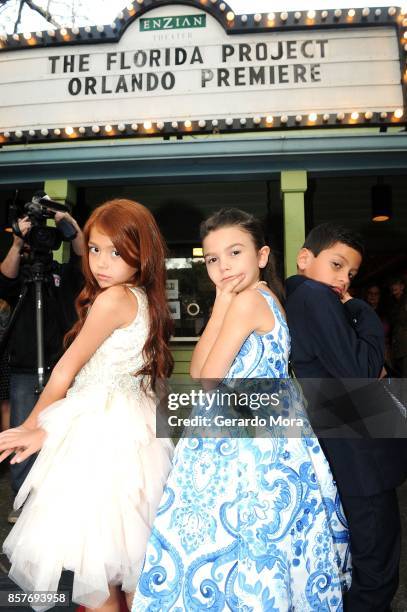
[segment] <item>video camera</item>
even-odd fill
[[[47,219],[54,218],[57,212],[70,212],[68,207],[52,200],[49,197],[45,192],[41,191],[34,194],[31,202],[25,203],[22,212],[14,202],[10,207],[11,225],[14,234],[22,238],[31,248],[34,253],[39,254],[50,254],[51,251],[59,249],[63,241],[71,241],[77,236],[77,231],[73,225],[64,218],[58,223],[58,227],[48,227],[46,224]],[[31,223],[31,228],[27,234],[23,237],[18,224],[18,220],[22,217],[22,213],[28,217]]]

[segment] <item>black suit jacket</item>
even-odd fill
[[[348,393],[341,379],[378,379],[384,360],[384,341],[382,324],[373,310],[363,300],[351,299],[344,305],[330,288],[322,283],[297,275],[287,279],[287,319],[290,330],[292,346],[291,359],[296,376],[300,379],[314,379],[308,385],[306,380],[300,380],[311,411],[310,418],[323,407],[321,411],[325,435],[320,441],[327,456],[341,495],[370,496],[395,487],[403,482],[407,474],[407,438],[370,439],[364,425],[366,414],[377,411],[376,393],[385,393],[379,383],[374,391],[364,391],[364,402]],[[336,417],[343,437],[329,437],[326,433],[331,425],[334,432]],[[349,437],[343,436],[348,422]],[[324,382],[329,389],[329,393],[324,393]],[[364,404],[361,420],[360,408]],[[324,379],[318,384],[315,379]]]

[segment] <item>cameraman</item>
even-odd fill
[[[47,281],[43,284],[44,340],[45,367],[44,376],[46,382],[53,367],[62,353],[63,337],[76,320],[74,301],[82,286],[82,275],[80,269],[80,257],[84,251],[83,235],[77,223],[68,213],[55,212],[55,221],[57,225],[63,220],[68,221],[78,232],[72,243],[70,262],[62,265],[52,261],[50,270],[46,273]],[[31,281],[28,285],[28,292],[17,316],[8,343],[7,350],[9,354],[10,372],[10,427],[17,427],[26,420],[38,398],[37,350],[35,288]],[[14,306],[24,283],[24,267],[31,264],[24,264],[24,252],[31,248],[23,241],[32,227],[28,216],[17,221],[22,238],[13,233],[13,243],[0,268],[0,297],[6,299]],[[35,459],[35,455],[20,464],[11,465],[11,482],[14,494],[17,494]],[[12,510],[8,518],[10,523],[16,522],[19,512]]]

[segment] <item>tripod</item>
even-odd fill
[[[51,279],[49,273],[52,262],[52,255],[45,256],[42,252],[38,258],[34,252],[31,262],[23,266],[22,273],[23,280],[21,292],[16,305],[11,315],[0,343],[0,354],[2,354],[6,347],[10,336],[18,317],[22,307],[26,300],[29,292],[29,287],[33,284],[35,289],[36,337],[38,387],[35,393],[40,394],[44,388],[45,361],[44,352],[44,315],[43,292],[44,284],[49,284]]]

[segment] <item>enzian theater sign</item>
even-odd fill
[[[350,9],[236,15],[225,2],[217,0],[195,0],[172,2],[165,0],[136,0],[125,8],[110,26],[81,27],[0,36],[0,143],[7,144],[81,138],[102,138],[176,134],[362,125],[388,126],[406,123],[406,84],[407,16],[397,7]]]

